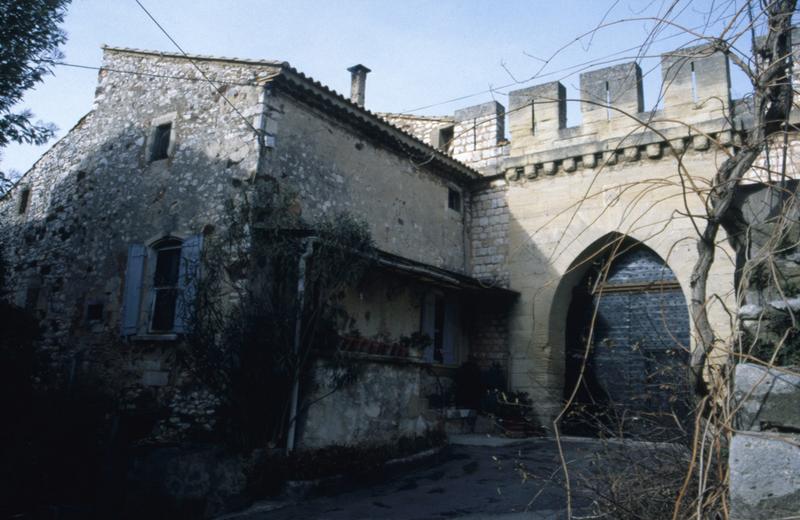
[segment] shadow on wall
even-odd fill
[[[184,410],[173,408],[181,392],[192,395],[199,387],[177,388],[184,376],[174,341],[129,341],[119,335],[129,243],[146,244],[166,236],[186,236],[211,233],[219,224],[226,200],[249,188],[249,174],[222,155],[211,157],[187,144],[178,146],[173,156],[149,162],[135,129],[98,145],[93,153],[83,155],[82,142],[90,142],[91,121],[85,121],[52,148],[3,200],[3,230],[0,247],[9,265],[8,286],[19,304],[35,316],[40,328],[36,364],[25,389],[9,386],[13,373],[1,376],[3,396],[22,396],[30,402],[18,403],[24,412],[16,417],[4,446],[1,513],[30,515],[43,508],[54,508],[68,517],[104,517],[132,500],[126,495],[125,481],[133,444],[153,434],[153,430],[171,414],[194,427],[209,423],[192,422],[192,415],[206,415],[208,403],[188,403]],[[222,502],[200,504],[205,516],[225,509]],[[30,191],[27,207],[21,208],[17,202],[24,189]],[[13,364],[3,364],[1,371],[13,370]],[[62,176],[64,166],[76,165]],[[159,487],[152,498],[158,501]],[[206,431],[206,440],[215,434]]]

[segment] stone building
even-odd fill
[[[308,448],[347,442],[390,442],[402,436],[417,436],[441,427],[426,405],[438,370],[445,377],[474,351],[489,349],[504,362],[489,320],[483,323],[480,306],[489,300],[505,307],[515,296],[512,290],[485,285],[469,275],[468,228],[471,204],[470,184],[480,175],[473,169],[409,135],[363,108],[363,84],[350,101],[281,62],[185,56],[106,47],[93,109],[2,198],[2,249],[12,268],[8,282],[17,304],[38,314],[44,326],[41,344],[57,365],[82,367],[97,349],[108,347],[124,356],[134,389],[156,389],[171,407],[178,428],[212,427],[215,396],[195,391],[185,396],[174,390],[185,376],[172,361],[171,351],[187,329],[182,308],[195,290],[189,271],[197,269],[205,239],[225,223],[225,204],[246,197],[253,182],[267,179],[294,191],[302,218],[311,224],[324,216],[346,212],[366,221],[379,254],[376,266],[362,285],[352,288],[346,299],[355,327],[369,344],[367,377],[353,392],[373,396],[368,403],[343,394],[323,401],[307,414],[299,444]],[[434,341],[421,360],[389,355],[393,340],[420,331],[427,333]],[[364,350],[363,342],[351,341],[348,350]],[[201,67],[214,87],[195,68]]]
[[[181,376],[169,360],[169,351],[185,329],[169,291],[190,294],[174,265],[190,266],[221,219],[225,201],[241,198],[252,179],[266,178],[297,191],[301,214],[310,222],[342,210],[366,220],[380,254],[376,270],[348,294],[348,307],[362,336],[382,343],[421,330],[435,339],[422,361],[370,352],[370,375],[359,385],[310,408],[298,443],[311,448],[346,442],[387,442],[440,427],[427,401],[434,378],[448,378],[459,364],[471,357],[485,368],[497,363],[507,374],[511,389],[529,393],[538,422],[545,427],[553,420],[577,369],[573,360],[591,318],[585,311],[603,292],[609,295],[598,308],[599,343],[622,347],[599,349],[591,367],[598,389],[616,400],[631,402],[636,392],[648,394],[648,407],[665,403],[664,380],[652,377],[659,363],[685,365],[693,340],[688,314],[690,275],[696,258],[694,214],[703,214],[704,188],[749,121],[745,103],[730,98],[728,63],[723,55],[704,48],[684,49],[662,56],[663,108],[644,113],[640,69],[634,62],[587,72],[580,76],[582,124],[567,128],[565,89],[558,81],[510,92],[508,110],[494,101],[438,117],[371,113],[363,107],[366,67],[353,67],[353,97],[348,100],[284,63],[181,55],[107,47],[92,110],[0,200],[2,248],[13,269],[9,280],[17,303],[38,313],[46,327],[42,343],[63,365],[78,364],[91,349],[112,343],[137,354],[129,365],[139,386],[170,390]],[[711,307],[711,321],[720,332],[730,325],[724,306],[734,303],[732,251],[721,241],[708,292],[721,296]],[[214,411],[213,396],[190,396],[175,406]]]

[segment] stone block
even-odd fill
[[[147,370],[142,373],[141,384],[144,386],[166,386],[169,381],[169,373],[166,371]]]
[[[741,430],[758,431],[769,429],[800,431],[800,376],[794,375],[776,370],[769,370],[757,364],[737,364],[735,369],[733,397],[739,408],[736,418],[736,427]]]
[[[537,178],[538,174],[537,170],[534,164],[529,164],[524,166],[524,173],[525,177],[529,179],[533,179]]]
[[[519,179],[519,173],[517,167],[513,167],[511,168],[506,169],[505,176],[507,180],[511,181],[515,181]]]
[[[634,162],[639,160],[640,156],[640,152],[638,147],[634,146],[624,149],[624,157],[626,162]]]
[[[562,161],[562,166],[564,171],[568,173],[574,172],[577,168],[576,161],[574,158],[567,158]]]
[[[595,154],[587,154],[582,156],[582,162],[584,167],[587,168],[593,168],[595,167],[597,163]]]
[[[653,159],[657,159],[661,157],[662,151],[662,147],[661,143],[651,143],[646,146],[646,153],[648,158]]]
[[[730,520],[745,520],[791,518],[800,511],[800,436],[794,436],[783,439],[771,437],[761,434],[738,434],[733,437],[730,448]]]
[[[615,150],[603,152],[603,165],[615,165],[617,162],[617,154]]]
[[[557,171],[556,166],[554,162],[546,162],[541,165],[541,169],[544,174],[547,175],[554,175]]]
[[[706,150],[710,147],[710,142],[708,137],[704,135],[696,135],[692,137],[692,145],[695,150],[702,151]]]
[[[674,153],[680,153],[686,151],[686,141],[682,138],[670,140],[670,145]]]

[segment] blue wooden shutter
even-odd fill
[[[201,252],[203,239],[202,235],[196,235],[188,238],[183,242],[181,250],[181,259],[179,271],[179,278],[180,292],[177,300],[174,324],[174,332],[179,333],[186,333],[190,327],[195,311],[195,303],[198,280],[200,274]]]
[[[434,352],[435,322],[435,309],[436,298],[434,292],[429,292],[424,295],[422,299],[421,322],[420,331],[428,335],[430,339],[429,343],[423,354],[423,359],[429,362],[433,362]]]
[[[144,246],[140,244],[130,244],[128,250],[128,255],[123,298],[123,302],[121,318],[121,334],[125,336],[136,334],[138,329],[142,287],[146,250]]]
[[[443,333],[443,364],[455,364],[457,360],[456,349],[459,335],[460,321],[459,308],[457,303],[447,299],[445,302],[445,311]]]

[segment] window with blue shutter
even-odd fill
[[[149,331],[156,333],[170,333],[174,331],[177,302],[181,291],[180,275],[181,267],[182,243],[179,239],[168,238],[159,241],[152,246],[153,253],[151,257],[154,263],[151,293],[151,310]]]
[[[121,323],[121,335],[131,336],[144,331],[157,334],[187,333],[193,314],[201,259],[202,235],[196,235],[183,240],[171,237],[164,238],[154,243],[148,248],[140,244],[133,244],[129,248],[124,290]],[[148,296],[144,306],[141,298]]]
[[[428,362],[434,361],[434,348],[435,326],[435,295],[431,292],[424,294],[422,301],[420,331],[428,336],[431,340],[429,344],[426,348],[423,354],[423,359]]]
[[[456,350],[459,337],[460,317],[459,308],[456,302],[446,298],[444,302],[444,320],[443,333],[442,356],[442,362],[445,364],[455,364],[457,361],[457,355]]]
[[[424,353],[423,359],[428,362],[444,364],[457,364],[457,349],[459,338],[460,317],[458,304],[439,293],[432,291],[423,296],[420,330],[431,338],[431,343]]]

